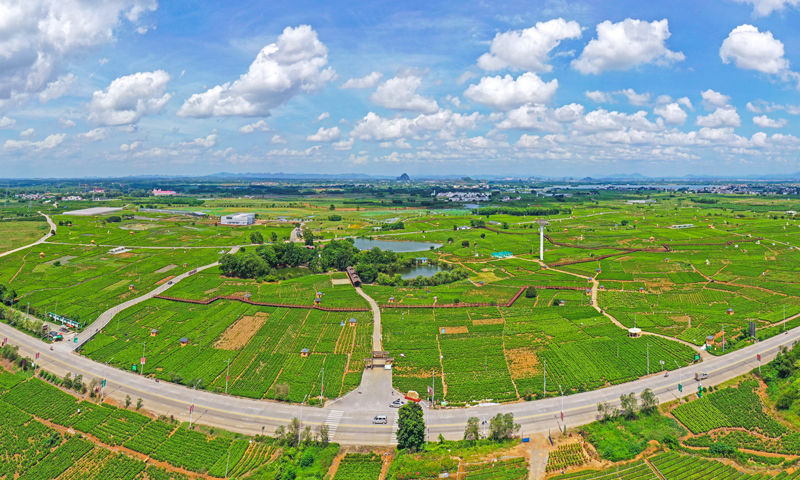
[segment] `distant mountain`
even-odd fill
[[[406,181],[406,182],[411,180],[409,176],[405,173],[403,173],[403,174],[395,179],[398,181]]]

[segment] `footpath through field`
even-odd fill
[[[104,312],[91,324],[86,327],[81,333],[77,333],[70,337],[64,342],[56,345],[61,349],[66,349],[72,351],[77,350],[108,324],[118,313],[137,304],[150,299],[161,294],[182,280],[196,273],[206,269],[218,266],[219,262],[203,266],[175,277],[169,282],[163,284],[143,295],[116,306]],[[231,253],[238,251],[238,247],[234,247],[230,252]],[[76,336],[78,338],[77,342],[73,340]]]
[[[38,212],[41,215],[45,217],[50,227],[50,229],[46,235],[35,242],[31,244],[14,249],[6,252],[0,253],[0,258],[26,249],[43,243],[49,238],[54,235],[53,232],[57,231],[57,226],[48,215]]]

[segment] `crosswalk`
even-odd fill
[[[398,444],[397,437],[399,415],[400,414],[396,413],[391,416],[395,417],[393,419],[393,425],[390,440],[390,444],[392,445],[396,445]]]
[[[330,442],[334,442],[335,434],[344,412],[336,410],[332,410],[329,414],[327,418],[326,423],[329,429],[328,437]]]

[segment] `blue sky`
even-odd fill
[[[800,171],[800,9],[800,0],[617,1],[465,2],[226,2],[132,0],[0,0],[0,162],[7,177],[48,177],[201,174],[224,172],[362,173],[384,175],[411,174],[582,176],[637,172],[655,176],[791,173]]]

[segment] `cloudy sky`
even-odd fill
[[[101,176],[243,172],[363,173],[384,175],[463,174],[577,176],[636,172],[649,175],[793,173],[800,168],[800,0],[528,1],[359,1],[228,2],[133,0],[0,0],[0,177]]]

